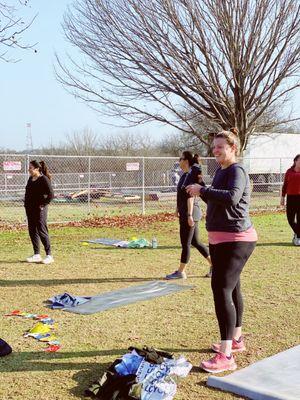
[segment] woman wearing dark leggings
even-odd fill
[[[282,188],[282,192],[281,205],[284,206],[285,202],[285,196],[287,197],[286,206],[286,212],[288,221],[294,233],[293,240],[293,244],[300,247],[300,153],[294,158],[294,162],[291,168],[286,171],[285,176],[284,183]]]
[[[180,160],[180,167],[184,172],[179,181],[177,188],[177,205],[176,214],[179,218],[180,228],[180,237],[182,249],[180,265],[179,269],[172,273],[166,276],[166,279],[186,279],[186,273],[185,271],[190,258],[190,251],[191,245],[197,249],[204,258],[206,258],[210,266],[211,264],[208,248],[199,240],[199,232],[198,223],[201,218],[201,213],[198,200],[187,193],[186,188],[188,185],[202,181],[201,170],[199,163],[198,155],[194,155],[188,151],[184,151]],[[211,272],[210,270],[206,276],[209,277]]]
[[[48,205],[53,198],[53,192],[50,179],[52,179],[45,164],[42,160],[40,163],[34,160],[29,163],[29,172],[30,176],[26,185],[25,200],[25,208],[27,217],[29,234],[33,247],[34,252],[33,256],[27,258],[27,262],[32,263],[42,262],[45,264],[49,264],[55,262],[51,254],[51,249],[50,240],[48,232],[47,221]],[[40,254],[40,240],[45,248],[46,258],[43,260]]]
[[[251,223],[249,216],[250,184],[249,178],[243,167],[237,163],[236,158],[239,151],[238,131],[234,128],[230,131],[223,131],[215,135],[213,146],[213,153],[220,166],[215,175],[210,188],[192,185],[187,188],[188,193],[192,195],[200,195],[207,205],[206,227],[208,231],[210,253],[213,266],[211,283],[214,300],[216,316],[218,320],[221,342],[212,345],[212,349],[217,353],[214,357],[201,363],[201,368],[206,371],[216,373],[237,368],[232,352],[243,351],[245,347],[242,332],[243,299],[241,294],[240,275],[247,261],[254,250],[257,239],[257,234]]]

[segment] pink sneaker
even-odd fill
[[[215,356],[207,361],[203,361],[200,365],[201,368],[206,371],[212,373],[218,373],[226,371],[232,371],[236,369],[237,367],[233,355],[228,359],[224,353],[217,353]]]
[[[233,338],[232,345],[232,353],[241,352],[245,351],[246,349],[243,337],[238,341],[234,339]],[[214,352],[218,353],[220,352],[221,344],[219,343],[214,343],[211,347]]]

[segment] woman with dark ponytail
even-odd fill
[[[27,258],[27,262],[31,263],[42,262],[45,264],[49,264],[55,261],[54,260],[51,254],[51,249],[49,236],[48,232],[47,221],[48,205],[54,197],[53,190],[51,184],[51,176],[44,161],[39,161],[34,160],[30,161],[28,170],[30,175],[26,186],[25,199],[25,207],[28,223],[28,229],[34,252],[33,256]],[[40,254],[40,240],[42,243],[46,253],[46,258],[43,260]]]
[[[50,180],[51,180],[51,174],[49,172],[48,168],[45,163],[45,162],[41,160],[39,163],[40,165],[40,172]]]
[[[211,262],[208,249],[199,239],[199,232],[198,223],[201,218],[201,211],[199,205],[199,200],[189,195],[186,190],[187,186],[195,183],[204,185],[202,178],[202,173],[198,155],[194,155],[189,151],[184,151],[179,161],[183,174],[180,179],[177,188],[177,203],[176,214],[179,218],[180,232],[180,237],[182,250],[179,269],[172,273],[166,276],[166,280],[175,279],[186,279],[186,273],[185,271],[190,258],[190,251],[191,245],[196,248],[207,261],[210,267],[210,269],[206,276],[207,277],[211,277]]]

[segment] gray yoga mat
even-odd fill
[[[178,285],[173,283],[169,283],[161,281],[152,281],[144,284],[132,286],[127,288],[101,294],[92,297],[90,301],[76,307],[67,308],[63,311],[80,314],[91,314],[118,307],[141,301],[149,300],[156,297],[159,297],[186,290],[193,288],[193,286],[183,285]]]
[[[300,345],[257,362],[250,366],[223,377],[209,376],[207,384],[209,386],[234,393],[255,400],[300,400]]]
[[[122,240],[106,238],[98,238],[96,239],[86,240],[82,242],[84,242],[94,244],[98,244],[110,246],[113,246],[122,241]]]

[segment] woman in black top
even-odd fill
[[[190,248],[192,244],[207,260],[211,267],[211,263],[208,249],[204,244],[199,241],[199,234],[198,223],[201,218],[201,214],[198,199],[191,196],[187,193],[186,188],[189,184],[200,183],[204,185],[201,174],[202,173],[197,154],[194,156],[190,151],[184,151],[180,160],[180,167],[184,172],[179,181],[177,188],[177,205],[176,214],[179,218],[180,228],[180,237],[182,249],[180,264],[179,269],[172,273],[166,276],[166,279],[186,279],[186,275],[185,270],[190,258]],[[210,277],[211,271],[205,276]]]
[[[33,247],[34,255],[28,258],[27,257],[27,262],[33,263],[34,262],[42,262],[45,264],[49,264],[55,261],[51,255],[51,249],[49,236],[48,232],[47,221],[48,205],[54,197],[50,179],[51,177],[45,164],[43,161],[39,162],[34,160],[29,163],[29,172],[30,176],[26,185],[25,200],[25,207],[28,223],[28,228],[30,237]],[[46,253],[46,257],[43,261],[40,254],[40,240],[42,243]]]

